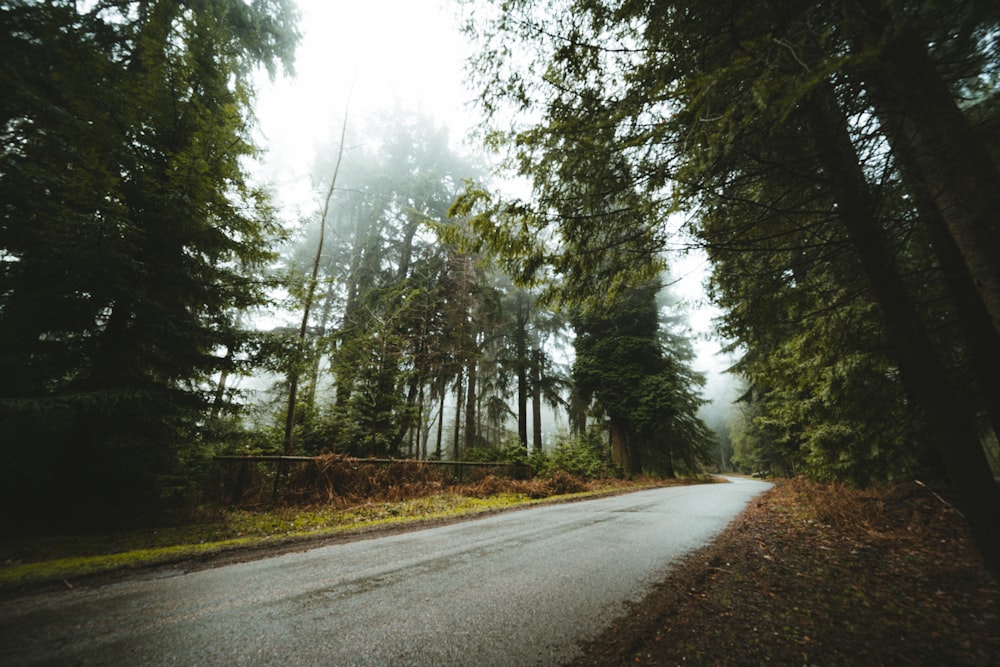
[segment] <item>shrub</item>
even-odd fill
[[[584,480],[607,476],[608,468],[603,445],[597,433],[591,431],[581,437],[575,437],[563,432],[556,435],[556,447],[541,461],[541,470],[536,468],[536,472],[544,476],[553,476],[560,471]]]
[[[565,471],[557,470],[547,481],[549,489],[551,490],[552,495],[559,495],[582,492],[587,489],[585,483],[571,474]]]

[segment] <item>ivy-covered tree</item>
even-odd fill
[[[130,518],[150,509],[183,473],[187,444],[211,403],[210,377],[227,368],[243,338],[237,314],[264,300],[264,287],[257,278],[277,230],[266,194],[249,186],[245,161],[257,154],[251,138],[252,73],[260,67],[290,66],[296,36],[294,11],[286,0],[136,1],[107,2],[6,2],[0,9],[3,31],[0,43],[0,123],[4,138],[0,156],[0,423],[3,503],[23,510],[3,514],[7,520],[59,520],[78,526]]]

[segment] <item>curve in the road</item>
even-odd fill
[[[6,602],[0,612],[0,664],[203,665],[559,665],[576,656],[578,642],[593,637],[665,575],[677,558],[708,542],[757,494],[771,485],[733,477],[732,483],[661,488],[600,499],[521,510],[436,528],[323,547],[304,552],[169,577],[129,580],[95,589],[37,595]]]

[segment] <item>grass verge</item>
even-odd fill
[[[630,482],[619,481],[592,482],[576,492],[556,494],[541,498],[521,492],[502,491],[483,494],[483,484],[401,501],[387,502],[370,502],[346,508],[324,506],[292,507],[259,510],[233,509],[216,511],[216,519],[208,522],[87,536],[54,536],[0,541],[0,593],[11,595],[56,582],[71,587],[82,578],[121,572],[191,560],[209,559],[232,552],[287,547],[382,529],[474,516],[542,503],[562,502],[674,483],[690,483],[697,480],[669,481],[647,479]]]

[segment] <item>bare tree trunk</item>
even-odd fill
[[[232,348],[228,347],[224,360],[226,362],[221,371],[214,395],[211,413],[212,419],[217,419],[221,413],[225,403],[225,398],[226,386],[229,375],[229,364],[232,358]]]
[[[914,37],[906,36],[900,38],[890,38],[879,54],[861,73],[883,124],[888,124],[888,136],[894,152],[905,152],[910,167],[905,173],[917,187],[926,190],[951,234],[996,329],[1000,334],[1000,223],[1000,174],[987,149],[976,137],[970,125],[928,56],[926,44]],[[885,21],[866,34],[865,45],[880,43],[891,30],[892,18],[880,17]]]
[[[959,313],[959,318],[969,346],[971,371],[969,380],[975,378],[974,384],[994,434],[1000,435],[1000,375],[997,371],[1000,367],[1000,341],[991,325],[989,315],[982,309],[982,302],[976,298],[975,290],[968,280],[968,275],[956,260],[948,264],[942,259],[945,273],[952,269],[949,277],[952,289],[952,299]],[[950,237],[941,242],[942,246],[951,243]],[[950,251],[938,252],[939,257]],[[1000,470],[994,469],[994,474],[1000,474]]]
[[[400,421],[399,425],[390,445],[390,454],[394,455],[401,450],[403,441],[406,437],[408,433],[412,434],[413,429],[419,427],[419,422],[414,422],[413,412],[413,408],[416,404],[421,382],[418,378],[413,378],[408,385],[407,394],[405,404],[406,408],[405,415]]]
[[[445,395],[446,397],[445,383],[442,381],[440,392],[440,406],[439,410],[437,432],[436,437],[435,460],[441,460],[443,455],[442,447],[443,441],[443,424],[445,409]]]
[[[425,389],[424,382],[421,380],[417,402],[417,413],[415,435],[414,458],[426,459],[426,448],[427,432],[424,426],[425,394]],[[421,444],[424,448],[421,452]]]
[[[464,440],[466,449],[477,446],[477,400],[476,396],[477,386],[477,364],[475,359],[470,359],[467,368],[468,377],[467,384],[465,414],[465,436]]]
[[[527,300],[519,296],[517,302],[515,342],[517,381],[517,399],[518,437],[522,447],[527,451],[528,447],[527,425],[528,393],[527,368],[528,364],[527,355],[527,341],[528,309]]]
[[[399,266],[397,272],[397,281],[402,281],[406,279],[411,261],[413,246],[413,240],[420,225],[420,219],[414,215],[406,224],[404,228],[404,237],[401,245]]]
[[[531,382],[533,447],[535,452],[541,452],[543,447],[541,409],[542,396],[541,379],[542,353],[540,349],[537,348],[533,350],[533,355],[531,371]]]
[[[455,385],[455,397],[456,401],[454,427],[453,448],[453,454],[454,460],[458,460],[460,455],[460,441],[463,401],[464,373],[462,368],[460,367],[457,374]]]
[[[313,262],[311,275],[308,285],[298,337],[300,349],[304,349],[309,319],[315,293],[325,237],[326,223],[343,153],[348,116],[346,107],[341,134],[337,160],[334,171],[324,202],[320,223],[320,234]],[[296,360],[293,364],[289,381],[289,391],[284,432],[283,455],[290,456],[295,452],[294,431],[296,404],[300,373]],[[282,480],[287,471],[287,463],[280,461],[275,476],[272,496],[277,497]]]
[[[315,398],[317,391],[322,355],[316,352],[313,363],[305,396],[303,400],[306,405],[311,406],[315,404]],[[323,299],[323,308],[320,316],[317,335],[320,339],[326,335],[327,328],[332,311],[334,288],[332,281],[328,287],[325,295]]]
[[[912,190],[933,250],[938,261],[968,350],[969,360],[967,369],[961,369],[965,380],[959,382],[974,389],[966,394],[970,400],[981,401],[995,433],[1000,433],[1000,375],[994,370],[1000,368],[1000,336],[995,328],[963,260],[961,253],[942,218],[933,203],[927,190],[918,178],[914,176]],[[894,152],[904,175],[914,170],[910,153],[905,144],[899,142]]]
[[[324,245],[326,226],[330,204],[335,188],[344,149],[344,143],[348,118],[347,107],[345,113],[340,136],[340,145],[333,175],[325,197],[320,223],[320,233],[312,266],[312,271],[308,285],[298,337],[300,345],[304,347],[310,314],[317,285],[319,269]],[[286,414],[283,454],[287,457],[295,452],[294,437],[293,439],[297,392],[300,372],[294,365],[290,380],[288,404]]]
[[[630,454],[626,436],[618,421],[612,418],[610,422],[610,443],[613,462],[619,466],[626,475],[631,475],[633,471],[633,462]]]

